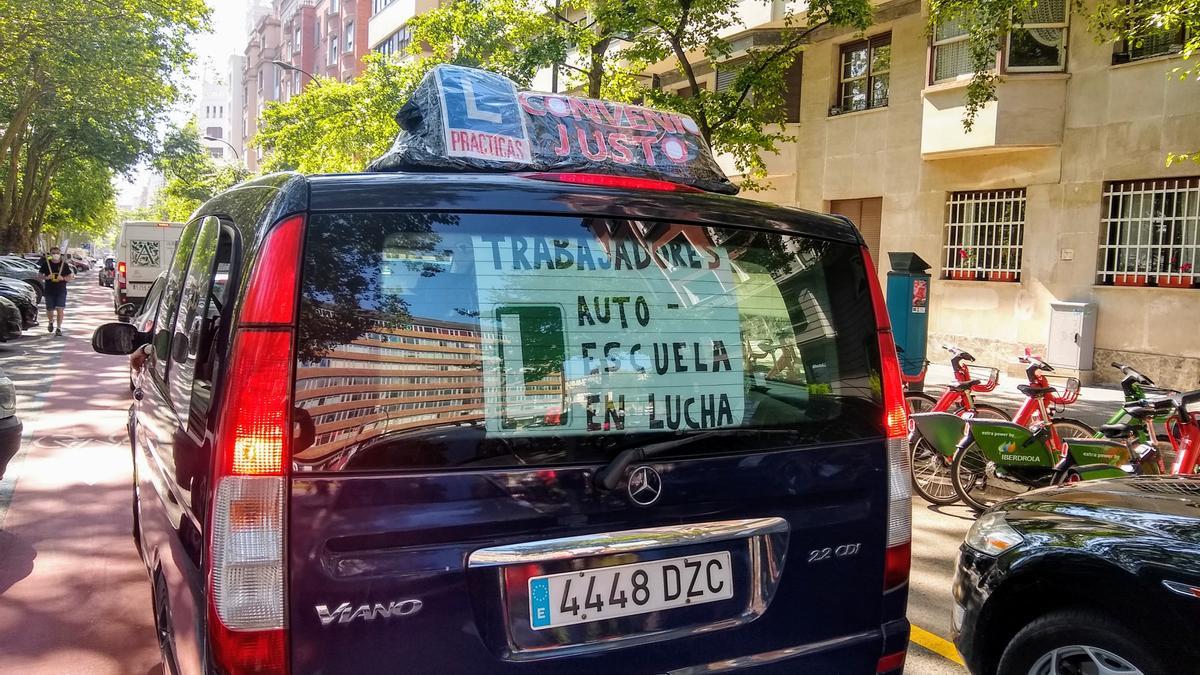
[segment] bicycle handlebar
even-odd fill
[[[1047,372],[1054,372],[1054,368],[1048,364],[1037,358],[1032,356],[1019,357],[1019,362],[1028,363],[1029,365],[1026,369],[1027,380],[1032,384],[1037,384],[1037,371],[1040,370]]]
[[[1114,361],[1111,366],[1120,370],[1127,377],[1132,378],[1134,382],[1149,386],[1156,386],[1151,379],[1130,366]]]
[[[955,374],[967,370],[961,366],[963,361],[972,362],[976,360],[972,354],[953,345],[942,344],[941,347],[952,354],[951,363],[952,369]]]

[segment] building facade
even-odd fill
[[[250,9],[250,36],[242,68],[243,121],[242,142],[245,147],[252,139],[266,102],[287,100],[303,91],[316,75],[346,82],[359,75],[364,68],[363,57],[369,52],[368,35],[371,7],[371,0],[272,0],[271,4],[256,5]],[[252,148],[245,153],[250,170],[256,170],[262,159],[262,149]]]
[[[365,448],[372,438],[397,431],[415,431],[426,427],[443,429],[454,424],[479,424],[484,420],[481,334],[478,325],[415,317],[410,324],[399,326],[378,326],[356,339],[322,354],[320,359],[299,365],[296,375],[296,405],[311,418],[314,437],[312,445],[296,455],[297,462],[308,469],[344,468],[344,464],[366,461],[355,452],[341,453],[346,447]],[[343,463],[333,468],[328,462]]]
[[[1035,353],[1062,351],[1062,337],[1050,341],[1051,302],[1088,302],[1098,311],[1094,355],[1083,354],[1082,377],[1100,381],[1120,379],[1110,361],[1127,361],[1164,385],[1192,389],[1200,385],[1200,343],[1183,324],[1200,311],[1200,171],[1194,162],[1166,166],[1167,154],[1200,148],[1200,84],[1169,75],[1180,63],[1181,35],[1164,34],[1139,46],[1100,44],[1088,31],[1087,18],[1064,0],[1040,1],[1038,22],[1012,32],[996,59],[1004,81],[968,131],[963,128],[964,92],[971,73],[963,35],[950,26],[927,34],[928,6],[919,0],[894,0],[877,4],[874,26],[864,34],[828,28],[815,31],[796,68],[800,73],[795,123],[787,127],[796,140],[767,158],[770,188],[747,197],[848,215],[858,224],[884,277],[891,252],[914,252],[930,264],[929,343],[934,360],[942,343],[956,343],[1000,368],[1029,346]],[[705,86],[720,87],[721,63],[706,69]],[[743,38],[781,24],[770,19],[754,26]]]
[[[411,31],[408,23],[410,19],[438,7],[440,0],[369,0],[371,8],[367,39],[370,49],[389,56],[398,53],[402,54],[411,43]],[[368,0],[359,0],[361,2],[368,2]]]
[[[246,156],[245,150],[244,121],[244,98],[245,94],[244,85],[242,80],[246,62],[245,55],[235,54],[229,57],[228,64],[228,74],[226,86],[229,105],[227,116],[229,130],[227,139],[231,147],[236,149],[236,160],[244,164]]]
[[[201,144],[205,151],[214,159],[225,162],[234,162],[238,160],[230,139],[232,122],[235,115],[232,102],[228,76],[220,76],[212,69],[205,69],[193,107],[193,114],[197,121]]]
[[[280,22],[272,6],[254,5],[248,12],[249,36],[241,78],[242,88],[242,155],[248,168],[256,172],[263,157],[261,148],[250,147],[250,143],[256,132],[261,115],[267,101],[280,100],[281,82],[281,71],[272,62],[280,57]]]

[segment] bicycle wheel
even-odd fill
[[[910,414],[928,412],[932,411],[938,400],[927,394],[916,392],[905,392],[904,397]]]
[[[950,460],[935,449],[923,438],[919,438],[913,445],[911,452],[912,479],[914,491],[924,500],[937,505],[947,505],[955,503],[959,498],[951,482]]]
[[[975,404],[976,417],[987,419],[997,419],[1011,421],[1011,415],[1005,411],[995,406],[988,404]]]
[[[953,487],[961,500],[977,513],[998,502],[1028,491],[1033,488],[1023,483],[996,475],[994,466],[986,457],[977,444],[973,443],[967,447],[957,452],[951,464],[951,475]]]
[[[1091,438],[1097,435],[1096,431],[1088,425],[1074,418],[1053,418],[1052,425],[1060,438]]]

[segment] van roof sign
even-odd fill
[[[709,191],[734,195],[738,190],[717,165],[694,120],[685,115],[628,104],[549,93],[520,91],[510,79],[488,71],[442,64],[430,70],[395,117],[402,129],[388,152],[370,164],[369,171],[425,170],[446,171],[494,171],[583,172],[660,179],[689,185]]]

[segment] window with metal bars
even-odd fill
[[[943,263],[943,278],[995,281],[1019,281],[1021,270],[1023,233],[1025,222],[1026,193],[1024,189],[958,192],[951,193],[947,201]]]
[[[1097,283],[1108,285],[1174,287],[1193,288],[1200,287],[1200,276],[1196,268],[1200,263],[1200,177],[1114,182],[1106,184],[1103,201]]]

